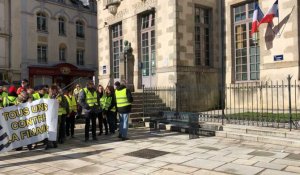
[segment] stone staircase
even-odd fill
[[[132,127],[138,127],[145,126],[145,122],[149,120],[149,114],[153,115],[157,115],[159,111],[166,111],[170,110],[163,102],[160,98],[153,93],[146,93],[148,94],[144,96],[142,92],[134,92],[133,94],[132,92],[133,100],[132,107],[132,111],[129,116],[129,125]]]
[[[286,129],[268,128],[251,126],[237,125],[228,125],[228,124],[223,126],[223,131],[217,131],[215,136],[222,137],[236,139],[244,141],[252,141],[269,144],[274,144],[283,146],[287,146],[300,148],[300,131],[296,130],[292,130],[290,133],[290,131]]]

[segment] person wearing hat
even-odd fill
[[[86,87],[81,91],[80,91],[78,99],[79,101],[80,106],[81,106],[83,111],[85,115],[85,141],[87,142],[89,139],[89,135],[90,121],[92,121],[92,134],[93,140],[97,140],[96,133],[96,119],[97,115],[101,109],[100,108],[100,97],[95,88],[94,83],[92,80],[88,81]]]
[[[129,114],[131,111],[131,104],[133,101],[132,95],[130,90],[126,88],[125,83],[121,83],[117,81],[118,82],[115,82],[116,89],[115,91],[115,95],[117,110],[119,114],[119,118],[120,122],[119,127],[119,139],[120,137],[123,141],[129,139],[127,138],[128,124],[128,120]]]
[[[48,98],[49,96],[46,92],[45,87],[44,85],[40,85],[40,86],[35,87],[36,92],[33,94],[32,93],[33,100],[38,100],[42,98]]]
[[[7,96],[3,98],[3,107],[5,107],[12,106],[16,104],[16,99],[18,95],[17,95],[15,86],[10,86],[8,90],[8,94]]]
[[[21,82],[21,88],[20,86],[17,90],[17,94],[19,94],[23,91],[27,91],[27,88],[29,88],[29,85],[28,87],[29,83],[27,79],[23,79]]]

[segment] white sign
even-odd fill
[[[0,152],[4,152],[9,151],[16,148],[28,145],[34,143],[39,142],[47,138],[51,141],[56,141],[57,130],[58,112],[58,104],[57,100],[53,99],[41,99],[31,102],[23,103],[16,106],[12,106],[4,108],[0,111]]]

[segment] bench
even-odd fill
[[[161,129],[180,132],[184,131],[185,132],[189,133],[189,137],[190,139],[199,138],[199,118],[198,114],[194,113],[184,112],[174,112],[167,111],[163,112],[160,112],[160,114],[152,117],[150,117],[150,131],[160,131]],[[161,125],[165,125],[165,128],[160,127]],[[167,126],[170,127],[167,129],[166,127]]]

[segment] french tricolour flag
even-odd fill
[[[264,15],[260,8],[258,4],[258,2],[256,2],[255,5],[255,9],[253,14],[253,18],[252,25],[251,34],[257,33],[258,31],[259,25],[261,20],[263,19]]]
[[[276,0],[272,6],[268,11],[261,21],[260,24],[263,23],[268,23],[272,22],[274,17],[279,17],[278,6],[278,0]]]

